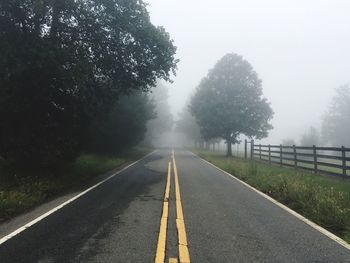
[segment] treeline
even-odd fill
[[[310,126],[302,135],[299,142],[299,145],[304,146],[310,146],[314,145],[321,146],[327,146],[327,145],[339,147],[340,146],[350,146],[350,136],[349,138],[350,130],[350,87],[348,83],[339,87],[335,89],[335,93],[328,107],[325,111],[322,117],[320,130],[314,126]],[[281,144],[288,145],[294,145],[297,143],[292,139],[285,139]]]
[[[102,153],[113,153],[142,140],[146,131],[147,121],[155,117],[155,105],[146,93],[157,84],[158,79],[169,80],[171,73],[175,73],[177,61],[175,57],[176,48],[168,33],[163,28],[152,25],[145,3],[139,0],[65,0],[55,1],[19,0],[19,1],[0,1],[0,155],[6,162],[18,165],[50,166],[65,162],[71,162],[83,151],[92,151]]]

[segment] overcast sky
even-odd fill
[[[274,129],[271,133],[268,142],[273,143],[280,143],[283,138],[293,138],[297,140],[310,125],[319,127],[322,116],[327,108],[335,88],[350,81],[350,1],[330,0],[295,0],[291,1],[275,0],[214,0],[146,0],[152,21],[156,25],[164,26],[170,34],[178,48],[177,56],[180,60],[178,71],[173,84],[168,84],[170,91],[170,103],[174,114],[180,111],[199,82],[223,55],[230,52],[241,55],[250,62],[262,80],[264,95],[270,102],[275,113],[273,121]]]

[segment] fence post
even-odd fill
[[[261,153],[262,155],[261,150],[261,144],[259,144],[259,157],[261,161],[262,158]]]
[[[268,152],[269,164],[271,164],[271,147],[269,143],[268,148]]]
[[[280,145],[280,166],[284,165],[283,164],[283,147],[281,143]]]
[[[247,159],[247,139],[245,139],[244,152],[244,158]]]
[[[342,155],[342,173],[344,177],[347,175],[346,170],[346,154],[345,147],[343,146],[341,147]]]
[[[254,140],[251,140],[251,160],[253,160],[254,156]]]
[[[297,168],[297,156],[296,147],[297,146],[293,145],[294,160],[294,167]]]
[[[314,165],[314,173],[317,173],[318,169],[317,156],[317,152],[316,147],[317,146],[313,145],[313,151]]]

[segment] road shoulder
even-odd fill
[[[102,181],[106,179],[114,174],[119,172],[129,165],[133,163],[133,161],[129,161],[112,170],[100,175],[93,177],[88,181],[79,186],[69,190],[52,199],[37,206],[27,212],[14,217],[0,224],[0,239],[8,235],[14,231],[27,224],[58,206],[66,202],[71,199],[80,194],[85,190]],[[140,160],[144,158],[151,153],[149,153],[138,160]]]
[[[192,154],[197,157],[202,161],[213,167],[218,170],[227,175],[233,179],[237,181],[246,187],[252,190],[261,196],[282,209],[297,218],[303,222],[329,238],[350,251],[350,245],[346,241],[330,232],[317,224],[306,218],[297,212],[291,209],[285,205],[281,203],[275,199],[255,188],[247,183],[243,181],[231,174],[204,159],[192,152],[189,152]]]

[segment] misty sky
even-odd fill
[[[149,4],[148,8],[153,24],[164,26],[174,40],[178,50],[177,57],[181,60],[178,66],[178,72],[173,84],[168,84],[170,91],[170,103],[174,114],[180,111],[199,82],[222,56],[231,51],[241,55],[250,62],[263,82],[264,96],[271,102],[275,115],[273,121],[274,129],[270,134],[269,143],[280,143],[282,138],[299,138],[310,125],[319,127],[321,118],[327,108],[335,88],[350,81],[350,1],[295,0],[291,1],[275,0],[218,0],[214,1],[202,0],[146,0]]]

